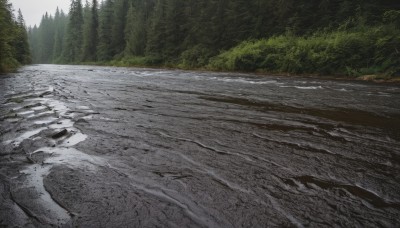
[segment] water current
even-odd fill
[[[23,68],[17,73],[0,76],[0,196],[0,226],[39,227],[55,226],[66,227],[327,227],[398,227],[400,222],[400,86],[391,84],[314,78],[310,77],[262,76],[250,74],[197,72],[176,70],[50,65],[31,65]]]

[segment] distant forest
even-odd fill
[[[29,64],[31,61],[30,50],[28,42],[28,37],[25,24],[24,19],[20,10],[19,9],[17,18],[14,17],[12,6],[7,0],[0,0],[0,73],[7,72],[14,70],[22,64]]]
[[[40,25],[29,29],[28,34],[34,63],[87,63],[123,66],[165,66],[187,68],[203,68],[215,70],[256,71],[275,73],[345,75],[356,76],[369,74],[398,75],[400,71],[400,0],[320,0],[316,1],[304,0],[133,0],[106,0],[100,3],[96,0],[82,4],[81,0],[71,0],[70,12],[66,13],[57,9],[54,15],[47,13],[43,16]]]

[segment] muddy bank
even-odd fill
[[[400,207],[399,180],[400,162],[400,102],[400,90],[399,86],[312,78],[262,77],[245,74],[219,73],[148,69],[74,66],[38,65],[26,67],[18,73],[0,78],[0,164],[0,204],[0,226],[39,227],[53,226],[68,227],[166,227],[263,227],[267,226],[322,227],[338,226],[343,227],[394,227],[399,223]]]

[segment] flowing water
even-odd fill
[[[0,226],[41,227],[256,227],[399,227],[400,221],[400,87],[396,85],[296,77],[259,76],[247,74],[197,72],[173,70],[79,66],[33,65],[21,69],[18,73],[0,76],[0,205]]]

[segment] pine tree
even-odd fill
[[[95,61],[97,60],[97,56],[98,34],[98,8],[97,10],[98,5],[97,0],[93,0],[92,4],[91,9],[86,9],[85,18],[84,38],[83,51],[83,61],[87,61],[90,62]],[[89,8],[89,4],[87,3],[85,8]]]
[[[166,35],[165,29],[166,27],[165,17],[166,18],[165,10],[166,6],[165,5],[165,1],[161,0],[157,0],[152,16],[150,20],[150,25],[148,31],[148,36],[146,48],[146,55],[150,56],[154,58],[163,58],[163,50],[165,49],[166,41],[165,39]]]
[[[62,54],[63,50],[64,42],[65,41],[64,36],[66,28],[67,22],[68,24],[68,19],[64,12],[62,10],[60,11],[57,7],[56,13],[54,19],[54,26],[55,30],[54,35],[55,33],[54,41],[52,57],[52,62],[55,63],[60,63],[64,62],[62,58]]]
[[[38,52],[38,62],[43,63],[51,63],[52,61],[52,57],[54,41],[54,20],[52,16],[46,12],[46,13],[42,18],[39,28],[39,32],[38,39],[39,37]]]
[[[23,64],[27,64],[31,63],[30,49],[28,41],[28,37],[24,19],[21,11],[19,8],[16,24],[16,34],[14,40],[14,44],[16,60],[20,63]]]
[[[40,63],[39,58],[39,46],[38,48],[39,42],[39,29],[36,25],[32,28],[33,27],[29,28],[28,33],[28,35],[31,53],[32,62],[35,63]]]
[[[90,56],[89,46],[91,41],[90,40],[90,35],[91,17],[91,8],[89,3],[88,0],[86,0],[85,6],[83,10],[84,25],[83,26],[83,37],[82,56],[82,61],[89,61],[88,58],[89,54]]]
[[[7,0],[0,0],[0,73],[9,70],[10,68],[14,68],[18,64],[13,55],[14,50],[11,44],[13,37],[14,30],[12,17],[11,10],[11,6]]]
[[[146,47],[147,37],[148,16],[149,12],[146,6],[147,1],[141,0],[137,1],[136,5],[132,4],[130,6],[127,17],[127,25],[125,29],[126,44],[125,51],[125,56],[144,56]]]
[[[112,55],[118,55],[122,53],[125,48],[125,36],[126,18],[128,11],[129,7],[128,4],[128,0],[119,0],[114,3],[113,12],[113,21],[111,29],[112,33],[111,40]]]
[[[30,51],[25,24],[21,11],[19,9],[17,19],[15,20],[12,12],[12,5],[6,0],[0,0],[0,73],[6,72],[14,69],[21,64],[26,64],[30,63]]]
[[[83,16],[81,0],[72,0],[70,9],[69,18],[69,23],[67,29],[67,34],[66,43],[63,50],[63,56],[66,62],[76,62],[81,61],[82,57],[83,30],[83,22],[84,24]]]
[[[182,51],[182,41],[184,40],[187,33],[184,26],[183,26],[186,22],[186,18],[184,12],[184,0],[170,0],[166,1],[165,22],[165,49],[163,50],[163,54],[165,59],[172,59],[177,58]]]
[[[97,51],[97,59],[100,61],[107,61],[112,59],[113,55],[112,46],[111,47],[112,39],[112,35],[113,13],[113,8],[114,4],[113,0],[108,0],[102,4],[101,11],[99,17],[99,31]]]

